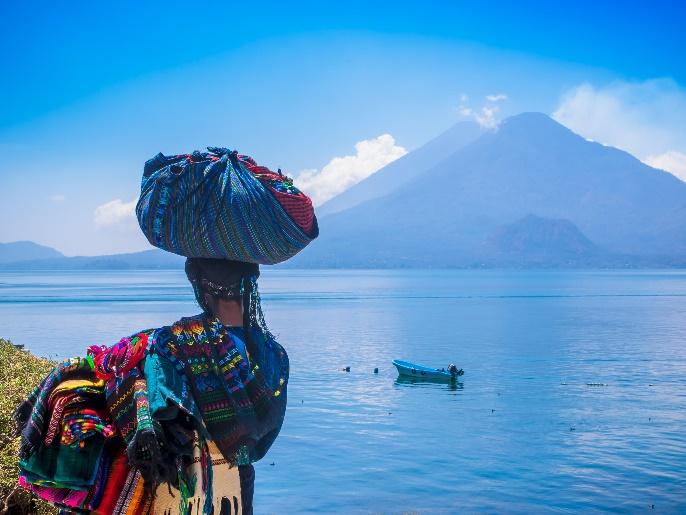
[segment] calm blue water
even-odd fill
[[[292,366],[288,412],[282,434],[266,459],[257,465],[256,513],[322,513],[589,512],[593,511],[686,513],[686,272],[677,271],[422,271],[265,271],[260,283],[268,322],[290,354]],[[0,333],[44,356],[62,357],[81,353],[90,343],[109,344],[137,329],[162,325],[197,311],[182,272],[148,272],[0,273]],[[465,369],[464,383],[456,389],[440,384],[399,384],[390,362],[395,357],[441,366],[454,362]]]

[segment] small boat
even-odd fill
[[[446,369],[440,369],[428,367],[401,360],[393,360],[393,364],[397,369],[400,376],[408,377],[412,377],[420,379],[427,379],[456,380],[465,373],[462,369],[457,369],[456,365],[451,365]]]

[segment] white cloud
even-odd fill
[[[682,155],[686,154],[686,91],[670,79],[656,79],[642,82],[616,82],[603,87],[598,87],[585,83],[571,89],[563,95],[558,107],[552,115],[556,120],[588,139],[623,149],[631,153],[651,166],[657,166],[684,178]]]
[[[94,221],[97,227],[102,227],[116,225],[133,221],[135,220],[135,208],[137,201],[136,199],[130,202],[125,202],[120,199],[115,199],[97,207],[94,212]]]
[[[340,157],[335,157],[319,171],[312,169],[303,171],[294,179],[294,183],[311,197],[315,205],[319,205],[341,193],[407,153],[406,149],[396,144],[395,139],[389,134],[384,134],[374,138],[361,141],[355,144],[356,154]]]
[[[501,101],[507,100],[507,98],[508,98],[506,94],[500,93],[502,94],[498,94],[488,95],[485,97],[487,101],[495,103]]]
[[[497,116],[501,108],[496,104],[508,99],[507,95],[504,93],[485,95],[486,104],[479,108],[473,108],[467,105],[468,97],[464,93],[460,97],[460,104],[458,107],[458,112],[462,117],[471,118],[485,128],[493,128],[498,125],[499,120]]]
[[[668,171],[686,183],[686,154],[675,151],[670,151],[660,155],[648,156],[644,161],[651,166],[660,169]]]
[[[58,203],[64,202],[66,199],[65,195],[61,194],[54,194],[50,196],[50,200],[53,202]]]
[[[483,127],[488,128],[493,128],[498,124],[498,120],[496,116],[499,111],[499,107],[494,105],[492,106],[486,106],[482,107],[480,112],[474,113],[474,117],[477,122]]]

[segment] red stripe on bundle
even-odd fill
[[[278,191],[268,186],[269,190],[271,191],[288,214],[306,234],[311,235],[314,223],[314,212],[311,199],[303,194],[295,195]]]
[[[241,155],[239,158],[243,165],[259,180],[267,187],[287,213],[306,234],[310,235],[313,229],[315,217],[311,199],[303,193],[294,194],[278,191],[269,184],[269,181],[284,181],[288,178],[272,171],[266,167],[258,165],[253,159],[248,156]]]
[[[111,515],[114,511],[126,479],[130,469],[125,447],[122,449],[113,460],[106,482],[106,486],[101,500],[98,506],[91,513],[94,515]]]

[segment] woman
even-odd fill
[[[58,365],[16,411],[15,418],[22,437],[20,452],[20,484],[50,502],[73,512],[100,514],[251,514],[255,472],[251,464],[264,456],[279,433],[284,418],[289,367],[286,353],[266,327],[257,290],[258,262],[272,264],[291,258],[318,236],[318,227],[311,200],[296,188],[287,176],[258,165],[252,158],[224,148],[211,148],[206,152],[168,156],[159,154],[146,162],[136,212],[141,228],[151,245],[188,257],[185,268],[202,313],[160,328],[140,331],[109,347],[92,345],[86,358],[75,358]]]
[[[209,444],[210,454],[215,465],[212,469],[214,497],[220,501],[214,504],[214,513],[234,513],[236,505],[241,502],[243,513],[252,513],[252,502],[254,487],[254,469],[251,463],[263,457],[277,436],[285,414],[288,371],[287,354],[265,327],[256,286],[259,268],[256,264],[217,259],[189,258],[186,264],[186,273],[194,289],[196,298],[203,311],[202,315],[183,320],[175,326],[187,327],[199,321],[203,326],[203,330],[196,330],[194,345],[200,344],[202,352],[184,353],[179,347],[178,338],[173,337],[174,330],[159,330],[156,345],[159,354],[170,359],[186,356],[184,372],[190,379],[194,398],[210,435]],[[233,360],[246,365],[246,369],[253,370],[253,379],[248,376],[237,384],[248,396],[230,395],[234,406],[241,406],[236,412],[235,419],[241,429],[233,429],[227,421],[232,418],[231,410],[218,406],[218,392],[229,392],[236,387],[222,380],[223,375],[204,370],[205,365],[211,363],[222,364]],[[216,338],[205,336],[226,330],[234,352],[229,351],[225,357],[217,355]],[[156,498],[156,512],[174,513],[160,509],[163,504],[164,486]],[[237,471],[232,474],[227,461],[236,456]],[[233,504],[234,511],[227,507],[226,503]],[[170,344],[177,349],[170,350]]]
[[[235,348],[239,352],[241,361],[250,366],[257,365],[265,387],[272,390],[271,398],[267,398],[269,412],[262,415],[249,413],[238,415],[240,424],[244,425],[244,439],[235,443],[224,440],[218,443],[223,446],[223,454],[238,453],[237,464],[243,513],[252,513],[252,502],[254,487],[254,469],[251,462],[262,458],[277,436],[282,424],[286,405],[286,387],[288,376],[288,360],[285,351],[275,340],[266,327],[262,313],[255,281],[259,275],[259,267],[255,264],[217,259],[189,258],[186,264],[186,273],[193,287],[196,298],[203,311],[201,318],[216,320],[227,329]],[[213,411],[210,423],[211,434],[215,434],[220,438],[227,433],[221,422],[213,419],[220,415]],[[196,383],[196,398],[203,395]],[[222,484],[214,486],[216,491],[221,491]],[[259,394],[253,393],[253,400],[258,398]],[[162,340],[157,343],[163,346],[166,341]],[[215,508],[215,513],[221,513],[220,509]],[[220,495],[224,500],[228,496]],[[217,447],[212,440],[211,445]],[[255,415],[255,421],[250,420]]]
[[[71,360],[59,366],[18,410],[16,417],[22,429],[22,485],[53,503],[76,512],[129,514],[252,513],[254,482],[253,463],[263,457],[279,433],[285,412],[288,375],[288,356],[266,328],[257,289],[258,265],[220,259],[188,258],[185,269],[203,313],[154,330],[140,331],[111,347],[91,347],[88,360]],[[42,445],[50,439],[43,420],[61,430],[60,445]]]

